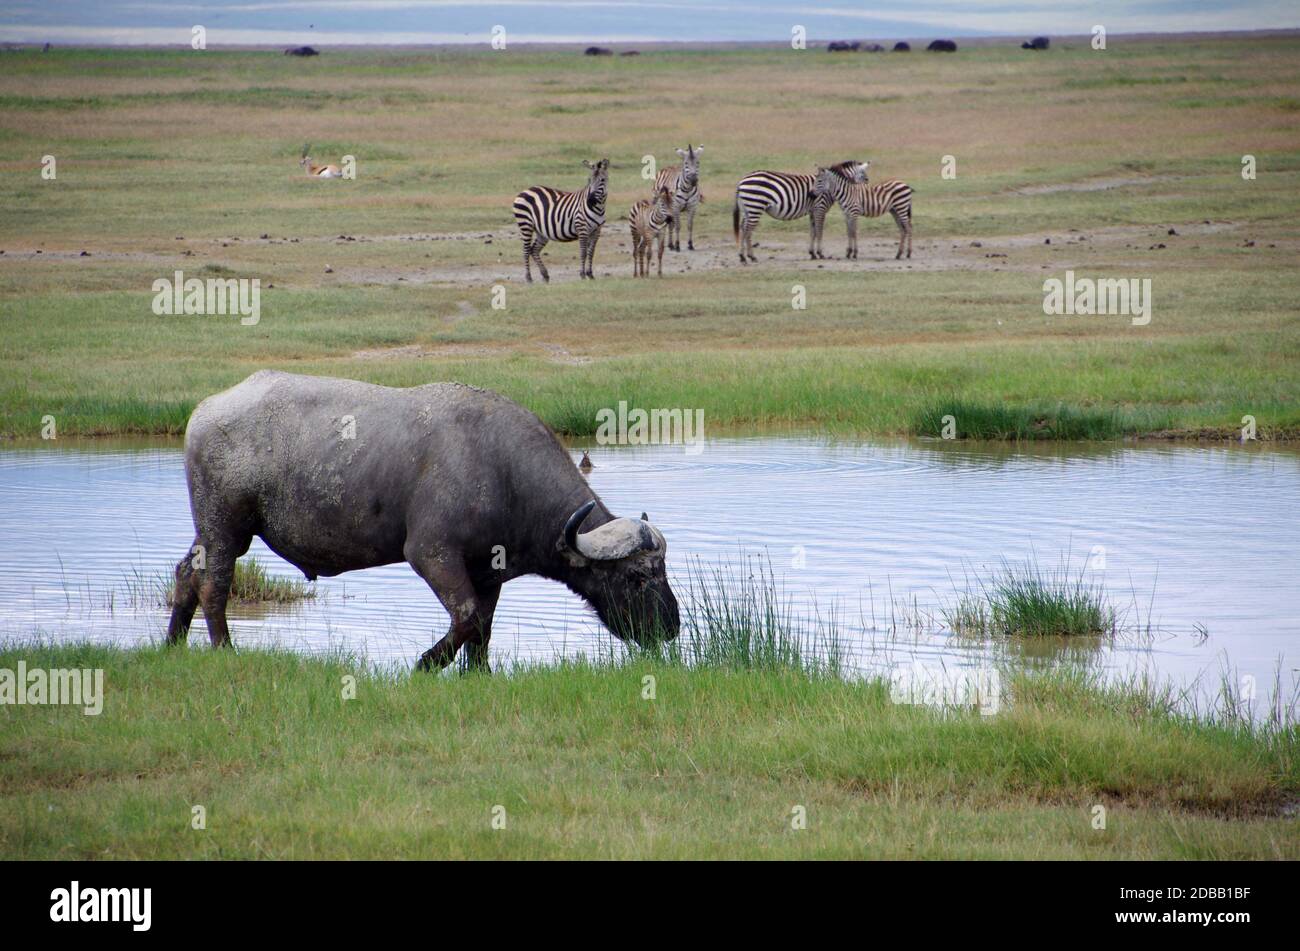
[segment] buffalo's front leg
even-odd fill
[[[420,657],[416,665],[417,670],[431,671],[442,669],[450,664],[462,646],[471,641],[482,644],[482,655],[484,660],[496,598],[480,598],[469,577],[462,559],[456,556],[441,554],[426,557],[408,554],[408,560],[412,566],[430,586],[450,615],[451,621],[448,633]]]
[[[471,631],[461,655],[462,672],[473,672],[490,673],[488,658],[492,621],[500,590],[499,585],[486,589],[480,586],[476,589],[478,608],[478,622]]]

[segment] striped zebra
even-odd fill
[[[658,276],[662,278],[662,260],[665,243],[665,229],[672,221],[671,211],[673,194],[667,187],[660,187],[653,199],[641,199],[632,206],[627,216],[630,223],[634,261],[634,276],[648,277],[652,241],[657,239],[658,257]]]
[[[608,183],[608,158],[603,158],[594,164],[584,159],[583,165],[590,170],[588,183],[581,191],[567,192],[544,186],[530,188],[518,194],[513,201],[514,216],[523,239],[526,280],[531,283],[530,257],[535,259],[543,280],[549,283],[549,275],[541,257],[541,251],[550,240],[565,242],[578,240],[580,248],[580,277],[594,279],[592,268],[595,248],[604,222]]]
[[[669,250],[680,251],[681,216],[684,211],[688,216],[688,249],[693,251],[693,222],[701,197],[699,186],[699,154],[702,150],[702,145],[694,148],[688,143],[686,150],[676,149],[677,154],[683,159],[681,164],[668,167],[658,172],[654,185],[656,193],[663,188],[667,188],[673,196],[668,243]]]
[[[889,211],[900,228],[900,242],[895,259],[902,258],[905,245],[909,259],[912,251],[912,231],[911,214],[912,188],[902,181],[891,180],[875,185],[851,181],[835,168],[819,168],[814,190],[820,198],[837,200],[845,212],[848,223],[848,245],[845,258],[857,258],[857,216],[875,217]]]
[[[812,193],[817,175],[761,171],[755,171],[744,177],[737,185],[733,215],[733,232],[736,238],[741,262],[757,261],[752,252],[752,235],[764,211],[779,220],[793,220],[810,214],[810,258],[821,258],[820,243],[825,214],[833,200],[830,196],[819,198]],[[846,161],[831,167],[858,182],[866,181],[868,162]]]

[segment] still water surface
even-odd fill
[[[1300,665],[1300,453],[1290,449],[1231,446],[1132,445],[1015,447],[902,441],[843,442],[813,436],[713,439],[696,455],[677,447],[590,447],[595,465],[589,481],[617,514],[648,512],[670,542],[670,572],[680,593],[693,563],[744,570],[749,562],[769,563],[796,615],[837,618],[858,667],[881,670],[912,661],[970,664],[973,647],[943,629],[938,614],[969,584],[1009,562],[1031,559],[1050,568],[1063,560],[1105,587],[1131,623],[1152,626],[1152,637],[1120,639],[1099,652],[1102,666],[1122,672],[1146,667],[1180,683],[1216,682],[1225,664],[1270,685],[1280,664],[1285,694],[1294,686]],[[159,641],[168,612],[147,593],[185,551],[192,537],[180,446],[174,442],[86,442],[63,445],[16,445],[0,450],[0,638],[88,639],[132,643]],[[406,565],[395,565],[319,581],[317,598],[288,608],[231,607],[232,633],[237,645],[273,644],[307,650],[350,648],[377,662],[410,663],[445,630],[446,616],[436,599]],[[505,586],[494,624],[493,658],[541,659],[593,650],[600,627],[575,596],[553,582],[525,577]],[[296,576],[256,539],[251,552],[274,573]],[[902,623],[916,613],[935,617],[921,632]],[[191,640],[206,640],[200,614]]]

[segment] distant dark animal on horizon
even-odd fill
[[[301,56],[305,57],[310,56],[316,56],[320,53],[311,46],[303,46],[285,49],[284,54],[286,55]]]
[[[639,50],[629,50],[621,53],[618,55],[625,57],[637,56],[641,55]]]
[[[948,40],[933,40],[927,48],[927,51],[957,52],[957,45],[954,41]]]
[[[827,50],[831,52],[850,51],[858,51],[861,45],[859,41],[832,41],[827,45]]]
[[[893,51],[898,52],[906,52],[911,50],[910,44],[904,41],[899,41],[893,46]]]
[[[863,47],[863,52],[880,52],[884,51],[884,47],[879,44],[871,44]]]
[[[613,635],[645,645],[678,635],[679,609],[665,572],[666,540],[648,520],[614,516],[593,491],[555,435],[532,412],[494,392],[451,382],[396,389],[354,381],[263,370],[199,404],[189,419],[185,439],[185,470],[195,533],[193,544],[175,568],[175,598],[166,637],[169,644],[184,642],[197,607],[202,606],[213,647],[230,646],[226,610],[236,563],[256,536],[310,579],[406,561],[433,591],[450,615],[450,629],[416,664],[422,671],[445,668],[464,646],[466,667],[486,670],[493,617],[502,585],[519,576],[535,575],[559,581],[586,600]]]
[[[1050,40],[1048,37],[1040,36],[1034,38],[1030,41],[1021,44],[1021,48],[1031,50],[1047,50],[1050,46]]]
[[[584,49],[584,55],[591,56],[609,56],[613,55],[613,51],[607,48],[592,46]]]

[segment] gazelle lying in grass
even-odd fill
[[[310,177],[324,179],[343,178],[340,168],[334,164],[323,165],[315,164],[307,153],[310,146],[304,147],[300,164]]]

